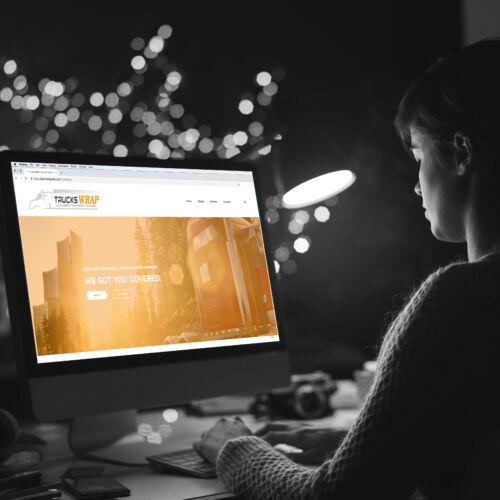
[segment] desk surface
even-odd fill
[[[151,470],[148,466],[140,467],[131,467],[103,464],[105,468],[104,472],[116,478],[132,491],[130,499],[153,500],[177,500],[227,491],[220,479],[200,479],[175,473],[161,473]],[[67,444],[67,427],[62,424],[38,424],[30,429],[47,441],[43,460],[39,467],[46,481],[58,481],[68,467],[85,466],[95,466],[99,464],[75,458],[71,453]],[[192,447],[193,442],[199,439],[202,432],[212,426],[219,417],[193,417],[180,412],[177,420],[169,425],[171,436],[164,437],[162,444],[150,444],[143,441],[143,450],[148,455],[158,454],[165,450],[172,450]],[[353,384],[347,381],[339,384],[339,389],[332,399],[332,405],[336,410],[333,415],[313,422],[343,429],[350,427],[358,412],[356,408],[357,398]],[[139,412],[138,423],[148,425],[154,430],[165,424],[161,412]],[[241,415],[245,422],[253,432],[263,424],[262,420],[256,420],[252,415]],[[63,499],[71,499],[70,495],[63,495]]]

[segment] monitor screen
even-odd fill
[[[269,354],[284,354],[283,340],[277,324],[272,275],[260,213],[254,166],[227,162],[161,161],[149,159],[122,159],[99,156],[9,152],[4,154],[3,179],[8,182],[3,194],[5,229],[11,236],[4,257],[5,266],[17,274],[6,283],[16,290],[14,314],[28,316],[29,321],[13,319],[13,325],[22,323],[14,334],[18,336],[24,370],[31,382],[57,380],[58,376],[106,373],[109,381],[111,372],[132,370],[140,378],[140,367],[170,368],[170,376],[183,375],[185,370],[210,376],[220,386],[206,395],[184,383],[184,399],[228,393],[227,371],[244,358],[250,363]],[[262,386],[262,378],[256,375],[253,383],[235,381],[234,391]],[[128,403],[120,406],[149,406],[143,395],[137,401],[130,394]],[[277,380],[263,385],[275,386],[286,380],[285,370],[278,368]],[[218,363],[224,370],[212,370]]]

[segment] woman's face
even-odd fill
[[[425,211],[425,217],[429,220],[433,235],[439,240],[451,242],[465,242],[464,216],[464,199],[461,179],[457,174],[453,158],[451,154],[445,159],[437,153],[437,144],[424,133],[415,128],[410,127],[413,156],[419,165],[418,181],[415,187],[415,192],[422,197],[422,204]]]

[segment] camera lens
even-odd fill
[[[327,403],[325,394],[315,387],[306,383],[296,389],[294,397],[294,409],[298,416],[302,418],[315,418],[323,416],[327,407]]]

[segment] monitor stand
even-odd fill
[[[68,432],[68,443],[72,452],[76,457],[88,460],[121,465],[138,466],[144,466],[148,464],[146,456],[153,454],[151,446],[137,433],[137,411],[133,410],[116,412],[75,418],[71,420]]]

